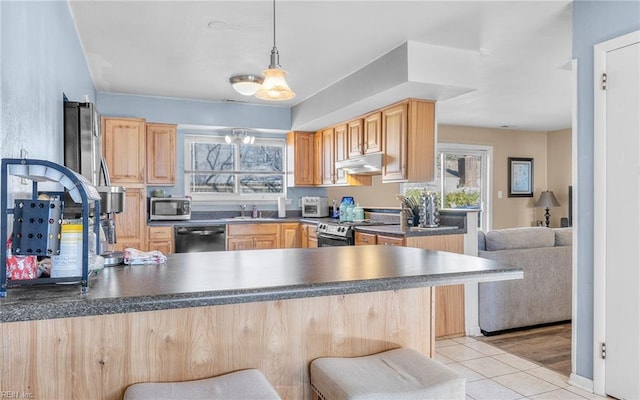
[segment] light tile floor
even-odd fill
[[[517,400],[521,399],[550,400],[571,400],[596,399],[600,400],[604,398],[582,390],[567,384],[568,378],[558,373],[516,356],[505,352],[486,343],[478,341],[471,337],[454,338],[436,341],[436,359],[464,375],[467,379],[466,388],[466,396],[468,400]]]

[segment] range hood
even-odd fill
[[[372,153],[336,162],[335,165],[336,169],[343,169],[346,173],[356,175],[379,175],[382,171],[382,167],[383,153]]]

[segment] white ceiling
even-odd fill
[[[300,108],[312,103],[314,96],[329,91],[331,86],[407,41],[463,50],[477,55],[477,80],[471,92],[438,101],[439,123],[483,127],[507,127],[520,130],[554,130],[571,127],[571,27],[572,9],[570,0],[535,1],[344,1],[278,0],[276,4],[276,43],[280,53],[280,63],[288,73],[288,82],[297,95],[294,99],[276,105]],[[254,1],[107,1],[83,0],[69,2],[96,87],[99,92],[106,92],[218,101],[227,100],[261,104],[266,102],[237,94],[228,83],[229,76],[242,73],[260,74],[267,66],[273,41],[272,1]],[[441,68],[453,67],[452,60],[436,59]]]

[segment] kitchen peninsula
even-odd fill
[[[284,399],[311,399],[307,364],[316,357],[364,355],[402,346],[433,355],[433,286],[522,278],[521,269],[470,256],[405,247],[381,246],[350,246],[335,248],[294,249],[181,254],[170,254],[166,264],[107,268],[90,279],[88,295],[81,296],[76,285],[10,289],[6,298],[0,299],[0,335],[2,339],[1,390],[33,394],[32,398],[65,398],[120,399],[129,384],[147,381],[177,381],[204,378],[244,368],[259,368]]]

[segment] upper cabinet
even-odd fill
[[[318,147],[316,153],[318,155],[317,164],[317,184],[326,186],[331,185],[345,185],[356,186],[371,185],[372,180],[370,176],[345,174],[343,170],[336,169],[335,165],[336,161],[341,161],[348,158],[348,124],[342,124],[331,128],[325,129],[316,133],[317,139],[316,143]]]
[[[434,180],[436,131],[435,122],[435,103],[432,101],[409,99],[394,104],[352,120],[320,130],[315,133],[305,132],[292,132],[287,136],[289,185],[298,186],[320,186],[343,185],[359,186],[372,184],[372,177],[368,175],[351,175],[335,167],[336,162],[372,153],[382,153],[384,157],[382,175],[382,182],[426,182]]]
[[[162,124],[150,123],[146,125],[146,153],[147,157],[146,164],[146,183],[152,185],[175,185],[176,157],[176,125],[172,124]]]
[[[434,180],[435,160],[435,105],[433,101],[413,100],[408,100],[396,104],[382,110],[382,143],[385,155],[382,176],[382,182],[426,182]]]
[[[294,132],[289,132],[287,136],[287,165],[288,186],[314,186],[314,160],[315,136],[313,132],[304,132],[296,131]]]
[[[342,124],[334,127],[334,141],[335,157],[333,167],[335,177],[334,182],[336,184],[347,184],[347,175],[344,170],[338,169],[335,168],[335,162],[342,161],[348,159],[348,135],[347,124]]]
[[[321,156],[320,181],[322,185],[331,185],[336,183],[335,168],[335,141],[334,128],[330,128],[321,131],[320,133],[321,141]]]
[[[382,120],[383,144],[385,151],[383,166],[383,181],[401,181],[407,179],[407,108],[407,104],[399,104],[382,111]]]
[[[349,147],[348,157],[353,157],[365,154],[380,152],[383,150],[382,141],[381,116],[381,112],[375,112],[361,118],[351,121],[347,124],[348,128],[348,149]]]
[[[126,184],[131,183],[145,183],[146,149],[145,120],[137,118],[106,118],[102,117],[102,132],[104,155],[109,171],[112,183]]]

